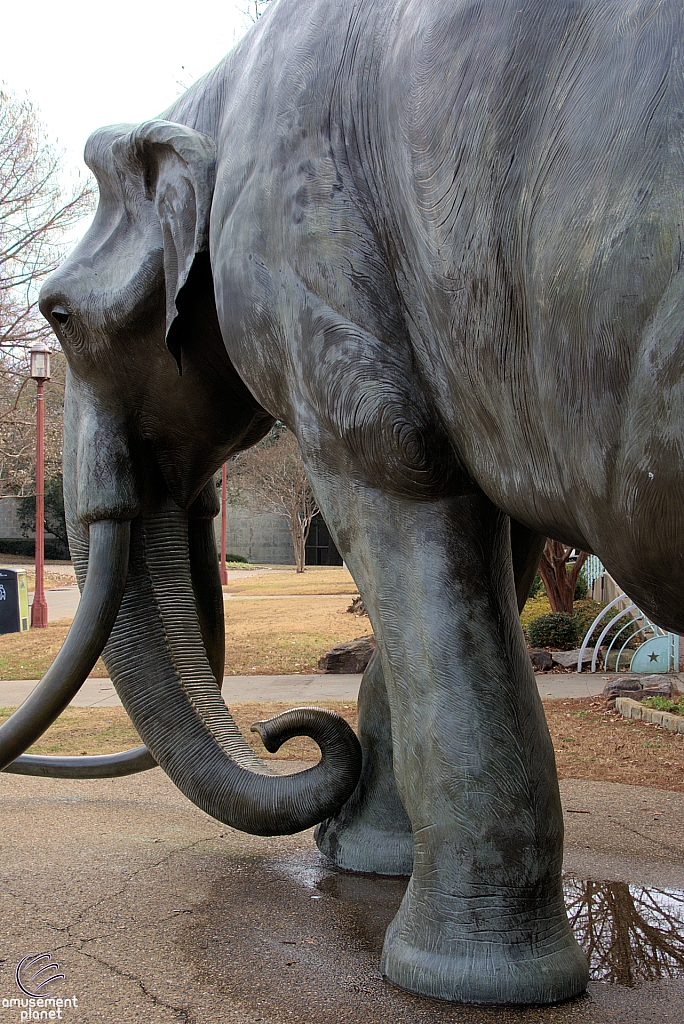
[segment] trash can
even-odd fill
[[[27,576],[25,569],[0,568],[0,634],[27,631],[29,627],[29,614]]]

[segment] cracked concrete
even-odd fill
[[[592,982],[588,996],[558,1007],[520,1009],[459,1007],[422,999],[390,988],[379,976],[378,963],[383,934],[401,899],[406,880],[346,875],[331,870],[314,846],[311,833],[273,839],[245,836],[218,823],[186,801],[159,769],[138,776],[102,781],[50,780],[0,774],[2,885],[1,894],[0,999],[19,995],[14,978],[15,966],[26,953],[50,951],[66,976],[60,995],[78,997],[78,1008],[64,1010],[64,1019],[89,1024],[167,1024],[178,1021],[190,1024],[438,1024],[535,1024],[546,1021],[561,1024],[682,1024],[683,980],[645,982],[632,989]],[[684,795],[625,786],[567,781],[562,785],[566,819],[566,867],[578,876],[684,890]],[[18,1011],[0,1008],[0,1022],[19,1020]],[[290,761],[281,771],[298,768]]]

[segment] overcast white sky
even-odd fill
[[[151,118],[167,107],[186,86],[214,66],[243,34],[249,22],[243,13],[247,0],[114,0],[104,3],[93,0],[14,0],[3,5],[0,53],[0,79],[9,90],[21,95],[26,91],[37,106],[51,138],[66,150],[66,160],[73,166],[82,165],[82,153],[88,134],[99,126],[120,122],[138,122]]]

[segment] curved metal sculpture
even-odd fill
[[[620,594],[598,613],[587,631],[578,654],[577,671],[582,672],[584,654],[591,643],[596,629],[601,630],[594,645],[590,672],[596,672],[603,643],[613,629],[624,617],[627,621],[612,636],[604,655],[604,665],[608,666],[611,653],[622,636],[621,645],[617,653],[614,671],[620,672],[620,660],[627,648],[638,638],[640,645],[632,655],[629,667],[630,672],[656,672],[678,671],[679,657],[679,637],[662,629],[648,618],[626,594]],[[642,636],[649,633],[650,637]]]
[[[76,568],[83,579],[93,527],[104,520],[131,521],[131,549],[125,592],[103,658],[145,745],[177,784],[209,812],[256,830],[294,829],[331,814],[319,831],[320,846],[338,863],[361,870],[402,869],[408,857],[408,822],[413,836],[413,873],[404,901],[386,936],[381,969],[396,985],[435,997],[478,1002],[552,1002],[584,990],[587,964],[569,929],[560,884],[563,827],[553,751],[518,619],[517,598],[536,568],[544,535],[597,554],[615,578],[663,628],[684,630],[684,291],[681,139],[683,6],[674,0],[482,0],[278,0],[231,55],[154,121],[96,131],[85,150],[101,191],[96,219],[77,250],[43,288],[41,304],[70,362],[64,436],[66,501]],[[367,760],[361,787],[337,814],[359,775],[358,751],[340,723],[312,721],[332,750],[319,772],[287,782],[267,777],[236,731],[216,690],[223,664],[215,559],[203,538],[210,510],[205,483],[227,457],[264,436],[276,416],[295,431],[321,509],[365,601],[379,645],[359,724]]]

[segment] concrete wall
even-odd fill
[[[0,538],[5,539],[24,539],[16,514],[17,499],[13,497],[4,497],[0,499]]]
[[[227,552],[245,557],[249,562],[256,563],[294,565],[294,554],[291,536],[286,520],[282,517],[272,514],[255,515],[244,508],[228,505],[227,512],[226,547]],[[217,542],[220,550],[220,538],[221,518],[219,514],[215,520]]]
[[[0,497],[0,539],[5,540],[24,540],[28,539],[23,534],[16,515],[18,499],[13,496]],[[54,536],[46,529],[45,534],[45,540],[55,540]],[[33,538],[35,533],[31,532],[28,538]]]

